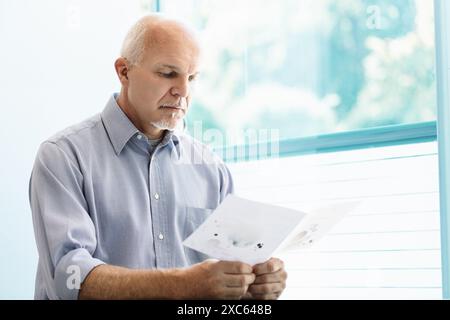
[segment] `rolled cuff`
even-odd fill
[[[101,264],[106,264],[103,261],[92,257],[86,249],[81,248],[72,250],[62,257],[55,268],[54,281],[56,294],[60,299],[67,300],[77,300],[78,298],[80,287],[83,282],[92,269]]]

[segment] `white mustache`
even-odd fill
[[[164,108],[165,107],[175,108],[185,110],[186,108],[186,102],[187,101],[183,100],[178,103],[165,103],[160,106],[160,107]]]

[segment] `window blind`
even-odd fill
[[[236,194],[250,199],[306,211],[320,206],[351,200],[361,201],[358,209],[345,217],[332,231],[310,249],[296,250],[282,256],[289,274],[288,285],[281,299],[442,299],[439,211],[439,183],[437,145],[436,141],[430,142],[326,153],[253,161],[243,161],[228,164],[236,181]]]

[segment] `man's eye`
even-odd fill
[[[196,80],[196,76],[190,76],[189,79],[190,83],[191,82]]]
[[[172,72],[168,73],[159,72],[159,76],[160,75],[166,78],[172,78],[176,77],[177,73],[176,75],[176,72]]]

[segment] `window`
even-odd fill
[[[263,6],[259,0],[240,1],[174,0],[160,0],[160,11],[192,21],[200,29],[206,52],[203,73],[200,78],[188,122],[189,128],[193,128],[195,121],[203,121],[204,128],[218,128],[222,130],[278,129],[280,139],[300,137],[388,125],[436,120],[436,101],[433,2],[418,0],[365,0],[343,1],[288,0],[265,2]]]
[[[343,201],[356,201],[360,204],[357,210],[348,215],[319,242],[309,249],[295,250],[280,256],[284,261],[290,278],[281,299],[440,299],[442,295],[439,206],[439,183],[437,147],[436,141],[423,142],[422,138],[417,138],[416,142],[403,145],[398,144],[374,148],[356,148],[352,150],[318,153],[285,155],[280,151],[280,158],[252,161],[241,161],[228,164],[235,180],[237,194],[246,198],[308,212],[323,206],[331,206]]]
[[[269,138],[271,144],[279,142],[278,159],[261,159],[258,138],[255,158],[225,156],[235,177],[238,193],[248,198],[305,210],[318,204],[338,202],[345,199],[361,199],[363,206],[356,214],[349,216],[317,247],[310,251],[293,253],[285,257],[293,280],[283,296],[290,299],[305,298],[433,299],[448,297],[448,246],[440,239],[448,236],[445,223],[441,226],[446,210],[440,208],[439,178],[438,147],[436,132],[437,107],[435,63],[434,2],[417,0],[375,0],[333,1],[289,0],[264,3],[257,1],[182,1],[162,0],[158,2],[160,11],[190,20],[200,29],[207,55],[188,121],[188,129],[195,128],[196,122],[201,121],[204,128],[217,128],[223,131],[235,131],[275,129],[279,134]],[[236,144],[251,144],[244,141],[219,139],[211,143],[234,150]]]

